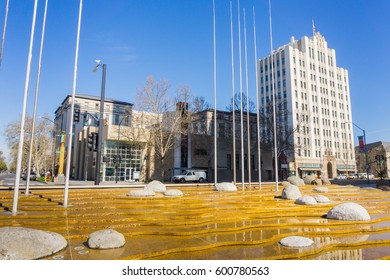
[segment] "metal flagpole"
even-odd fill
[[[217,137],[216,132],[217,134],[217,111],[216,109],[217,105],[216,92],[216,30],[215,9],[215,0],[213,0],[213,34],[214,40],[213,38],[214,46],[214,184],[216,187],[217,183],[217,168],[218,170],[217,161]]]
[[[248,175],[248,179],[249,189],[251,186],[251,158],[250,131],[250,126],[249,105],[249,93],[248,72],[247,51],[247,40],[246,35],[247,31],[246,30],[246,16],[245,9],[243,9],[244,21],[244,52],[245,56],[246,80],[246,97],[247,117],[247,150],[248,148],[247,157]]]
[[[42,29],[40,48],[39,58],[38,63],[38,69],[36,85],[35,92],[34,107],[33,111],[32,128],[30,143],[29,157],[28,161],[28,165],[26,181],[26,188],[25,193],[26,197],[29,193],[30,179],[31,168],[32,154],[34,138],[36,126],[36,113],[37,109],[38,97],[40,81],[41,65],[44,40],[45,32],[46,18],[47,12],[48,0],[46,0],[45,5],[43,22]]]
[[[276,191],[278,191],[278,160],[277,138],[276,123],[276,103],[274,81],[274,72],[273,49],[272,28],[272,17],[271,4],[271,0],[269,0],[269,10],[270,32],[270,47],[271,57],[270,55],[271,63],[271,68],[270,66],[271,74],[271,89],[272,93],[273,111],[273,125],[274,133],[273,131],[274,137],[274,151],[275,177]]]
[[[241,135],[241,170],[242,190],[244,190],[244,182],[245,178],[244,169],[244,152],[243,125],[243,105],[242,98],[243,100],[242,87],[242,63],[241,52],[242,54],[241,47],[241,41],[240,20],[240,1],[238,0],[238,30],[239,50],[239,58],[240,72],[239,70],[240,76],[240,115]]]
[[[261,190],[262,186],[261,185],[261,156],[260,135],[260,119],[259,115],[260,115],[259,94],[258,72],[257,63],[257,45],[256,40],[257,40],[256,36],[256,32],[255,11],[255,7],[253,7],[253,23],[254,31],[253,29],[254,37],[254,46],[255,66],[255,70],[256,80],[255,78],[256,84],[256,93],[257,113],[257,129],[258,159],[258,171],[259,189]]]
[[[24,94],[23,106],[21,120],[20,136],[19,141],[17,161],[14,194],[13,199],[13,203],[12,214],[15,215],[17,214],[18,195],[19,189],[21,169],[22,159],[23,146],[24,142],[25,124],[26,112],[28,92],[31,65],[32,53],[34,37],[36,17],[37,8],[38,0],[35,0],[34,5],[34,9],[32,21],[32,26],[31,30],[29,50],[27,66],[25,83]]]
[[[235,132],[236,134],[235,125],[235,111],[234,90],[235,86],[234,79],[234,54],[233,33],[232,12],[232,1],[230,1],[230,23],[231,43],[231,55],[232,75],[232,109],[233,129],[232,133],[233,149],[233,181],[235,186],[236,184],[236,139]]]
[[[72,149],[73,121],[75,97],[76,87],[77,74],[78,54],[79,47],[80,29],[81,25],[82,7],[82,0],[80,0],[79,8],[78,25],[77,35],[76,42],[76,46],[74,66],[73,85],[72,92],[71,105],[69,121],[68,128],[69,126],[68,133],[67,157],[66,164],[66,175],[64,193],[64,201],[63,203],[64,207],[68,207],[68,191],[69,187],[70,167],[71,155]]]
[[[0,68],[1,66],[2,60],[2,56],[4,47],[4,43],[6,31],[7,20],[8,16],[9,4],[9,0],[7,0],[6,5],[5,14],[3,30],[2,35],[0,51]]]

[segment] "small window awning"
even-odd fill
[[[355,171],[355,168],[339,168],[336,170],[341,171]]]
[[[305,171],[319,171],[322,169],[318,167],[299,167],[300,170]]]

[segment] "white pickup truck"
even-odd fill
[[[186,171],[181,175],[176,175],[172,177],[172,181],[176,183],[194,182],[198,182],[200,183],[205,182],[207,178],[206,173],[205,171]]]

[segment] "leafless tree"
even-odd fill
[[[299,112],[297,114],[297,121],[295,126],[292,126],[288,119],[291,115],[287,108],[287,100],[279,100],[276,105],[276,130],[278,151],[277,156],[278,158],[282,153],[288,156],[292,156],[298,153],[299,150],[305,149],[306,145],[303,141],[300,143],[294,143],[294,134],[299,133],[303,135],[309,135],[309,123],[310,115]],[[274,142],[274,127],[273,106],[273,102],[268,102],[266,106],[260,110],[259,114],[262,131],[261,136],[261,146],[263,150],[273,150]]]
[[[241,102],[241,96],[239,93],[235,93],[234,98],[234,107],[235,111],[239,111],[242,109],[240,108]],[[242,95],[243,112],[247,112],[247,96],[244,92]],[[256,106],[254,102],[249,98],[248,102],[249,104],[249,112],[253,113],[256,112]],[[233,111],[233,101],[231,97],[230,102],[230,103],[227,107],[226,105],[226,110],[231,111],[229,112]]]
[[[51,161],[51,160],[54,155],[52,155],[52,136],[53,126],[47,119],[41,118],[43,119],[37,119],[34,138],[32,154],[32,162],[31,166],[35,168],[37,172],[46,167],[46,163]],[[15,121],[8,124],[5,131],[6,140],[9,148],[12,160],[11,167],[15,165],[17,158],[18,147],[19,143],[20,121]],[[32,123],[32,119],[30,116],[26,116],[26,127],[25,132],[26,134],[24,138],[22,168],[24,171],[27,167],[30,144]]]
[[[146,144],[150,150],[153,150],[161,165],[161,177],[165,179],[165,161],[169,151],[173,149],[178,143],[177,138],[181,133],[185,134],[184,130],[187,126],[183,123],[188,123],[188,110],[189,102],[191,98],[190,93],[190,88],[186,86],[178,87],[175,95],[170,98],[170,84],[168,80],[162,80],[156,81],[151,75],[146,79],[146,83],[142,88],[137,90],[136,99],[136,109],[143,114],[142,119],[143,122],[141,130],[144,130],[139,134],[147,135]]]

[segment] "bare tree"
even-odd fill
[[[183,126],[183,123],[187,123],[188,115],[188,106],[190,99],[190,87],[182,86],[178,88],[174,97],[169,97],[170,83],[166,80],[162,80],[156,81],[151,75],[146,79],[146,83],[142,88],[137,90],[136,99],[136,109],[143,113],[148,118],[143,118],[143,122],[142,129],[147,131],[148,138],[146,142],[147,147],[153,150],[161,165],[161,177],[165,179],[165,161],[169,151],[173,149],[178,143],[177,138],[187,126]]]
[[[305,135],[309,135],[309,126],[308,126],[310,115],[302,113],[297,113],[297,121],[295,126],[291,126],[291,122],[288,121],[289,116],[292,117],[287,108],[287,100],[280,100],[276,105],[276,128],[278,153],[277,158],[282,154],[288,156],[292,156],[299,153],[299,149],[305,149],[306,145],[302,140],[302,142],[294,143],[294,134],[299,133]],[[263,131],[261,139],[261,146],[263,150],[273,150],[274,136],[274,129],[273,106],[273,102],[268,102],[266,106],[261,109],[259,113],[260,121]]]
[[[239,111],[241,110],[240,106],[241,102],[241,96],[239,93],[235,93],[234,98],[234,107],[235,111]],[[254,102],[249,98],[248,102],[249,104],[249,112],[253,113],[256,112],[256,106]],[[247,110],[247,96],[244,92],[242,95],[242,97],[243,111],[246,112]],[[230,103],[227,107],[226,105],[226,110],[227,110],[231,112],[234,110],[232,109],[233,101],[231,97],[230,102]]]
[[[193,101],[192,110],[190,110],[194,113],[198,113],[202,111],[207,110],[211,108],[210,104],[207,102],[203,96],[196,96]]]
[[[46,162],[50,162],[53,155],[51,154],[52,148],[52,133],[53,129],[52,124],[48,121],[43,118],[37,120],[35,131],[33,147],[32,154],[32,165],[38,173],[40,170],[45,168]],[[17,159],[17,155],[19,142],[20,121],[16,121],[8,124],[5,131],[6,141],[7,141],[13,163],[11,163],[11,166],[15,165]],[[26,116],[26,127],[23,148],[23,154],[22,169],[26,169],[27,167],[28,156],[30,147],[29,143],[31,138],[32,119],[30,116]]]
[[[7,170],[7,164],[5,162],[5,157],[3,155],[3,151],[0,150],[0,172],[3,171]]]

